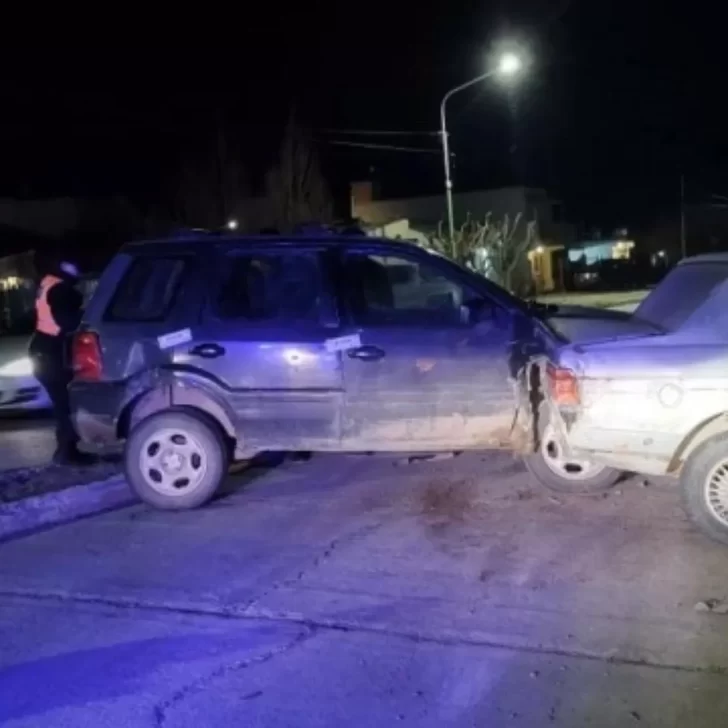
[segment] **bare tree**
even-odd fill
[[[314,222],[324,224],[328,223],[332,220],[333,207],[331,193],[322,171],[318,155],[291,113],[285,128],[277,161],[266,175],[266,191],[275,227],[282,232],[289,232],[301,224]]]
[[[536,240],[536,222],[522,223],[522,217],[519,213],[512,219],[507,215],[500,221],[493,221],[490,212],[481,223],[469,217],[457,231],[452,239],[443,231],[442,223],[439,224],[437,234],[429,238],[428,247],[478,272],[512,292],[525,295],[531,286],[531,279],[527,254]]]
[[[173,216],[176,222],[184,226],[212,229],[222,228],[227,221],[226,216],[235,208],[237,203],[248,196],[247,181],[243,165],[233,158],[219,160],[211,153],[195,159],[186,160],[177,174]]]
[[[233,213],[238,216],[241,201],[249,197],[249,187],[243,157],[243,150],[234,135],[228,135],[226,124],[220,113],[215,116],[214,128],[209,129],[207,134],[190,141],[184,148],[184,154],[172,181],[172,216],[175,223],[182,226],[215,229],[222,228]],[[241,229],[245,221],[238,220]]]

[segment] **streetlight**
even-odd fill
[[[440,134],[442,142],[448,224],[448,229],[451,242],[454,237],[454,224],[452,190],[448,136],[446,124],[446,102],[456,93],[494,76],[511,77],[519,73],[523,67],[523,62],[520,56],[514,53],[504,53],[494,68],[448,91],[443,98],[440,107],[440,119],[441,125]]]
[[[239,225],[238,221],[235,219],[230,219],[226,224],[227,229],[231,231],[237,230],[237,229]]]

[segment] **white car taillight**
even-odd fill
[[[569,369],[549,364],[547,366],[547,376],[550,394],[553,402],[558,406],[578,406],[580,403],[580,395],[579,391],[578,380],[574,372]]]

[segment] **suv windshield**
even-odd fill
[[[701,308],[728,278],[728,264],[701,262],[676,266],[668,275],[641,304],[635,311],[635,316],[668,331],[674,331],[678,329]]]

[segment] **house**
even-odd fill
[[[526,235],[526,223],[536,223],[536,236],[533,249],[526,254],[534,287],[540,291],[552,290],[561,282],[556,273],[555,255],[564,250],[574,238],[574,228],[562,221],[560,203],[551,199],[544,189],[520,187],[505,188],[457,193],[453,195],[454,224],[459,227],[469,219],[484,220],[489,214],[493,220],[515,219],[519,217],[523,224],[523,234]],[[425,238],[436,233],[446,225],[446,203],[444,194],[409,198],[379,199],[376,188],[371,181],[358,181],[350,184],[350,199],[351,217],[359,220],[370,229],[387,230],[394,225],[402,229],[401,239],[417,239],[417,234]]]
[[[426,245],[428,241],[428,236],[419,230],[414,229],[411,225],[409,220],[405,218],[400,219],[377,225],[360,221],[360,225],[367,235],[395,240],[402,240],[416,243],[422,245]]]
[[[34,311],[36,287],[38,277],[34,250],[48,243],[47,239],[39,235],[5,225],[0,225],[0,333],[6,332],[19,320],[26,320]]]
[[[588,266],[604,260],[626,260],[631,257],[635,246],[634,241],[623,238],[615,238],[606,240],[593,240],[579,241],[568,250],[568,260],[572,263],[584,262]]]

